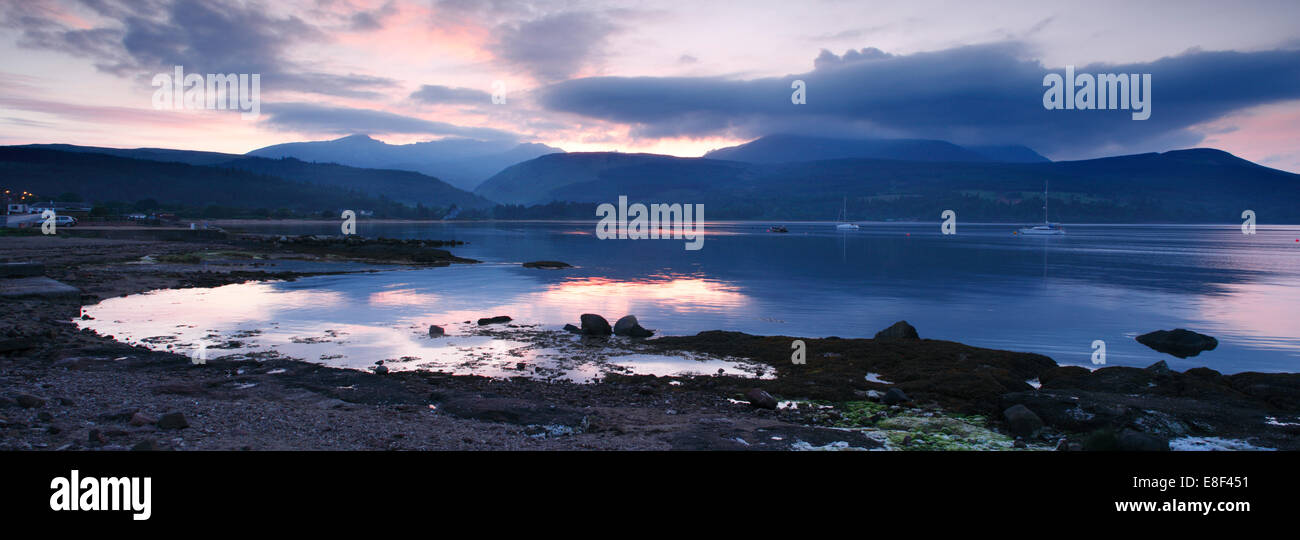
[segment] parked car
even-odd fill
[[[74,217],[70,216],[55,216],[55,222],[56,226],[62,227],[66,227],[75,226],[78,221]]]

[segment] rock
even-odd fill
[[[1060,438],[1057,445],[1055,448],[1056,451],[1069,451],[1070,447],[1068,439],[1064,438]]]
[[[1154,375],[1168,375],[1171,371],[1166,361],[1161,360],[1145,368],[1146,370]]]
[[[453,398],[440,404],[438,411],[461,418],[493,422],[500,422],[528,426],[565,426],[576,430],[585,429],[587,422],[587,415],[580,410],[554,406],[544,403],[512,398],[483,398],[466,396]]]
[[[154,439],[147,439],[138,443],[131,448],[132,451],[159,451],[163,449]]]
[[[645,329],[639,325],[638,321],[634,315],[626,315],[618,320],[613,327],[613,333],[616,335],[637,338],[651,337],[654,333]]]
[[[573,268],[570,264],[558,261],[534,261],[525,263],[521,266],[525,268],[552,269],[556,269]]]
[[[1152,349],[1181,358],[1196,356],[1203,351],[1213,350],[1219,345],[1216,338],[1181,328],[1170,331],[1160,330],[1138,336],[1136,340]]]
[[[161,429],[181,429],[189,427],[189,423],[183,414],[179,412],[175,412],[162,415],[157,422],[157,426]]]
[[[573,333],[580,333],[582,332],[580,328],[574,325],[570,324],[565,324],[563,328],[566,331]]]
[[[44,399],[34,396],[26,394],[16,396],[15,401],[21,406],[25,408],[37,408],[42,407],[45,403]]]
[[[37,420],[41,422],[49,422],[53,420],[53,415],[46,411],[42,411],[37,414]]]
[[[1131,418],[1130,410],[1122,405],[1095,398],[1090,395],[1074,391],[1058,390],[1042,390],[1004,394],[1001,401],[1005,411],[1019,404],[1031,411],[1045,424],[1061,430],[1073,432],[1085,432],[1121,424]]]
[[[97,446],[107,444],[108,441],[106,436],[97,429],[91,429],[88,435],[88,443],[92,446]]]
[[[123,422],[128,421],[140,410],[132,408],[133,409],[126,409],[114,412],[97,415],[98,420],[111,422]]]
[[[874,338],[878,340],[885,339],[902,339],[915,340],[920,339],[918,334],[915,328],[905,321],[898,321],[889,327],[877,333]]]
[[[384,375],[389,373],[389,368],[383,365],[379,365],[374,368],[374,373],[377,375]]]
[[[478,319],[477,324],[481,326],[493,324],[504,323],[512,321],[511,317],[502,315],[504,316],[498,316],[487,318],[482,318]]]
[[[1163,437],[1137,431],[1130,429],[1125,429],[1120,431],[1116,438],[1116,446],[1119,451],[1138,451],[1142,452],[1169,451],[1169,440]]]
[[[1007,423],[1009,431],[1013,434],[1022,437],[1035,437],[1042,428],[1044,424],[1041,418],[1031,410],[1023,405],[1017,404],[1003,411],[1003,415]]]
[[[774,410],[778,407],[778,401],[769,393],[761,389],[753,388],[745,393],[745,397],[753,407]]]
[[[1222,380],[1222,374],[1215,370],[1205,367],[1199,367],[1186,370],[1184,374],[1191,377],[1202,380],[1212,382],[1218,382]]]
[[[1013,447],[1019,449],[1026,449],[1027,445],[1026,441],[1021,437],[1016,437],[1013,443]]]
[[[582,334],[592,336],[607,336],[612,334],[612,330],[607,320],[601,316],[596,314],[583,314],[580,316],[581,330]]]
[[[903,403],[909,401],[909,398],[905,392],[898,388],[889,388],[885,393],[882,399],[882,402],[887,405],[894,405]]]
[[[142,426],[154,424],[158,420],[138,412],[131,416],[129,423],[134,426]]]
[[[430,325],[428,332],[429,337],[441,337],[445,335],[445,331],[442,327],[435,325]]]

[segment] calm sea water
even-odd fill
[[[1164,359],[1176,370],[1205,365],[1224,372],[1300,370],[1300,227],[1259,227],[1256,235],[1243,235],[1239,226],[1071,225],[1063,238],[1013,237],[1014,225],[960,224],[956,235],[942,236],[937,223],[870,224],[857,231],[839,232],[829,223],[787,223],[789,234],[767,233],[769,223],[725,222],[708,224],[703,250],[687,251],[682,240],[598,240],[591,222],[529,222],[382,224],[359,222],[359,235],[469,241],[454,252],[485,264],[309,278],[294,282],[234,286],[213,290],[174,291],[109,300],[91,310],[99,329],[138,339],[170,327],[207,330],[263,329],[262,340],[314,347],[309,354],[327,360],[338,343],[369,344],[380,359],[428,346],[420,337],[428,324],[452,325],[485,316],[510,315],[518,321],[557,328],[591,311],[611,319],[630,313],[661,334],[678,335],[719,328],[767,335],[868,337],[897,320],[908,320],[923,336],[985,347],[1042,353],[1063,364],[1092,366],[1094,340],[1106,342],[1106,365],[1145,366]],[[1179,326],[1218,337],[1219,348],[1185,360],[1152,351],[1133,339],[1139,334]],[[252,233],[339,234],[337,225],[243,226]],[[523,269],[519,262],[560,259],[578,268],[558,271]],[[311,343],[301,337],[334,328],[350,337]],[[475,345],[508,351],[513,344],[488,342]],[[347,354],[362,363],[358,349]]]

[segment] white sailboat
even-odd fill
[[[854,223],[847,222],[847,197],[845,197],[843,203],[843,207],[839,218],[837,219],[840,223],[836,226],[837,230],[857,230],[861,227]]]
[[[1044,189],[1044,224],[1030,227],[1023,227],[1018,230],[1019,235],[1040,236],[1050,236],[1065,235],[1064,229],[1058,224],[1051,223],[1048,218],[1048,184],[1045,180]]]

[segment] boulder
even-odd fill
[[[570,324],[565,324],[563,328],[566,331],[573,333],[582,333],[582,330],[578,327],[574,325]]]
[[[162,448],[155,439],[146,439],[138,443],[131,448],[132,451],[160,451]]]
[[[874,338],[878,340],[885,339],[902,339],[915,340],[920,339],[918,334],[915,328],[905,321],[898,321],[889,327],[877,333]]]
[[[1017,404],[1003,411],[1003,415],[1005,420],[1011,433],[1020,437],[1034,437],[1040,432],[1044,424],[1043,420],[1035,413],[1031,410],[1023,405]]]
[[[478,319],[477,324],[481,326],[486,325],[510,322],[512,318],[508,316],[497,316],[493,317],[487,318],[482,318]]]
[[[157,427],[161,429],[181,429],[190,427],[186,418],[181,412],[175,412],[162,415],[157,422]]]
[[[887,405],[891,405],[900,404],[909,401],[909,398],[905,392],[898,388],[889,388],[885,393],[882,399],[882,402]]]
[[[143,426],[153,424],[157,422],[157,420],[142,413],[137,412],[130,417],[129,423],[134,426]]]
[[[612,329],[615,335],[637,338],[651,337],[653,332],[641,327],[634,315],[626,315],[618,320]]]
[[[583,314],[580,318],[582,334],[592,336],[607,336],[612,334],[612,330],[607,320],[601,316],[596,314]]]
[[[442,327],[435,325],[430,325],[428,332],[429,337],[441,337],[445,335],[445,331]]]
[[[1152,349],[1181,358],[1186,358],[1195,356],[1202,352],[1215,349],[1218,344],[1217,340],[1213,337],[1188,330],[1179,328],[1170,331],[1160,330],[1138,336],[1136,340]]]
[[[769,393],[761,389],[753,388],[746,392],[745,396],[752,407],[774,410],[778,407],[778,401]]]

